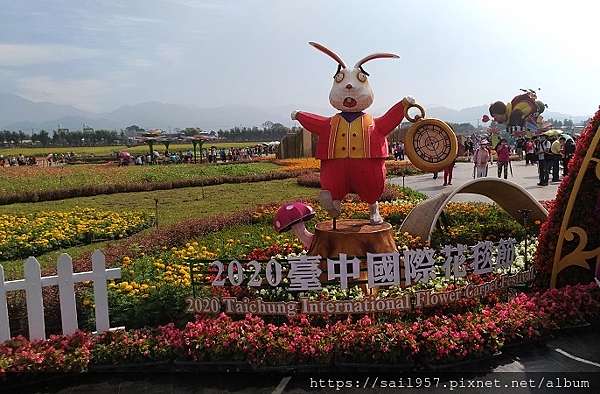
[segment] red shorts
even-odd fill
[[[380,197],[384,190],[386,178],[385,159],[381,158],[367,159],[354,159],[347,158],[343,159],[329,159],[321,161],[320,172],[321,189],[330,191],[333,200],[341,200],[349,193],[355,193],[359,195],[362,200],[370,204],[376,202]]]

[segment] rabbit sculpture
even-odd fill
[[[384,190],[386,178],[385,161],[388,156],[387,136],[401,123],[409,106],[414,103],[414,99],[408,96],[396,104],[383,115],[376,118],[364,112],[373,102],[374,96],[368,80],[369,74],[363,69],[363,65],[370,60],[381,58],[399,58],[393,53],[375,53],[367,56],[358,61],[350,70],[339,56],[321,44],[310,42],[308,43],[336,61],[337,66],[329,98],[331,105],[341,112],[329,117],[301,111],[293,111],[291,117],[296,120],[308,131],[318,136],[316,157],[321,160],[320,171],[321,190],[320,195],[321,204],[334,219],[341,214],[341,201],[349,193],[357,193],[361,199],[369,204],[370,224],[381,224],[383,220],[380,214],[377,202]]]

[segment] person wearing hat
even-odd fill
[[[479,146],[475,152],[473,156],[473,160],[475,168],[475,178],[487,177],[488,162],[491,160],[491,154],[490,150],[488,146],[489,142],[485,139],[481,141]]]

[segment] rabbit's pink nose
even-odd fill
[[[352,84],[347,84],[346,87],[348,89],[352,89],[353,85],[352,87]]]

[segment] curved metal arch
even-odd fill
[[[414,236],[419,236],[428,243],[437,221],[444,208],[456,194],[479,194],[491,199],[509,214],[520,222],[521,216],[518,211],[524,209],[530,210],[530,219],[544,221],[548,215],[547,210],[528,192],[520,186],[512,182],[495,178],[480,178],[466,183],[422,202],[413,208],[400,227],[400,232],[407,232]]]

